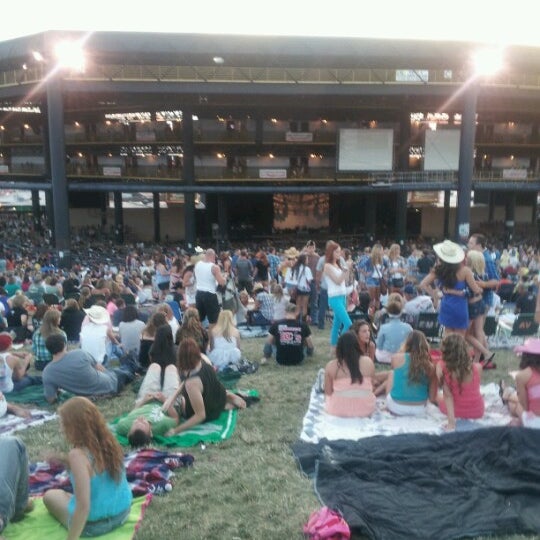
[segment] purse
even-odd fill
[[[388,285],[385,279],[382,275],[378,268],[379,267],[376,267],[377,273],[379,276],[380,281],[379,286],[380,290],[380,294],[384,296],[384,295],[388,294]]]

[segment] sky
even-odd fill
[[[454,40],[502,45],[511,44],[540,46],[540,33],[538,29],[538,18],[540,7],[538,0],[514,0],[510,2],[477,0],[416,0],[409,2],[402,0],[334,0],[323,2],[319,0],[271,0],[265,3],[254,0],[161,0],[157,2],[114,0],[74,0],[68,3],[64,0],[26,0],[23,5],[7,1],[3,9],[0,41],[49,30],[118,31],[132,31],[187,33],[281,35],[349,36],[373,38]]]

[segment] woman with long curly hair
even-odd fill
[[[60,489],[51,489],[44,494],[43,501],[48,510],[68,531],[67,538],[74,539],[83,536],[96,536],[104,534],[122,525],[128,517],[132,500],[132,494],[126,478],[122,449],[109,429],[103,415],[91,401],[83,397],[74,397],[63,404],[58,410],[64,435],[71,448],[67,457],[71,480],[74,490],[72,494]]]
[[[326,365],[324,379],[325,407],[326,412],[332,415],[342,417],[368,417],[374,412],[376,399],[373,390],[372,379],[375,374],[375,368],[372,360],[367,356],[361,354],[358,338],[353,332],[345,332],[338,340],[336,348],[336,359],[332,360]]]
[[[198,311],[196,308],[192,307],[186,310],[183,315],[182,324],[178,330],[175,337],[175,342],[178,346],[185,338],[190,337],[194,339],[199,346],[201,353],[205,354],[208,346],[209,339],[207,331],[202,325]]]
[[[388,409],[394,414],[402,416],[416,416],[424,413],[428,400],[436,403],[438,384],[434,367],[430,355],[430,348],[425,336],[422,332],[414,330],[407,338],[400,352],[393,355],[391,361],[392,371],[389,372],[385,386],[388,391],[386,403]]]
[[[444,328],[445,335],[456,332],[464,337],[469,326],[468,296],[472,294],[476,295],[482,293],[481,289],[476,283],[471,269],[464,265],[465,254],[461,246],[449,240],[445,241],[434,245],[433,248],[438,257],[439,261],[428,275],[421,282],[419,288],[428,292],[431,296],[435,296],[434,301],[438,299],[436,294],[439,289],[442,293],[438,318],[439,322]],[[433,284],[437,285],[434,290]]]
[[[464,337],[458,334],[450,334],[443,339],[441,345],[442,359],[437,365],[436,372],[437,378],[443,389],[443,393],[438,399],[441,412],[447,415],[448,420],[447,429],[452,431],[456,426],[456,418],[473,419],[482,418],[485,406],[480,390],[482,367],[479,363],[473,363]]]

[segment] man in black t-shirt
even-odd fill
[[[276,322],[270,327],[267,341],[264,347],[264,356],[260,363],[266,363],[271,358],[274,345],[276,349],[276,361],[282,365],[296,365],[301,363],[304,358],[304,346],[308,356],[312,356],[314,349],[309,326],[304,322],[298,322],[295,317],[296,306],[290,302],[285,309],[286,315],[285,319]]]

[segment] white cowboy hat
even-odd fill
[[[88,316],[90,320],[96,324],[106,324],[110,322],[110,318],[109,314],[106,309],[100,306],[94,305],[89,308],[84,310]]]
[[[459,263],[463,261],[465,257],[465,253],[462,247],[455,243],[449,240],[445,240],[441,243],[435,244],[433,248],[438,257],[443,261],[450,264],[455,264]]]

